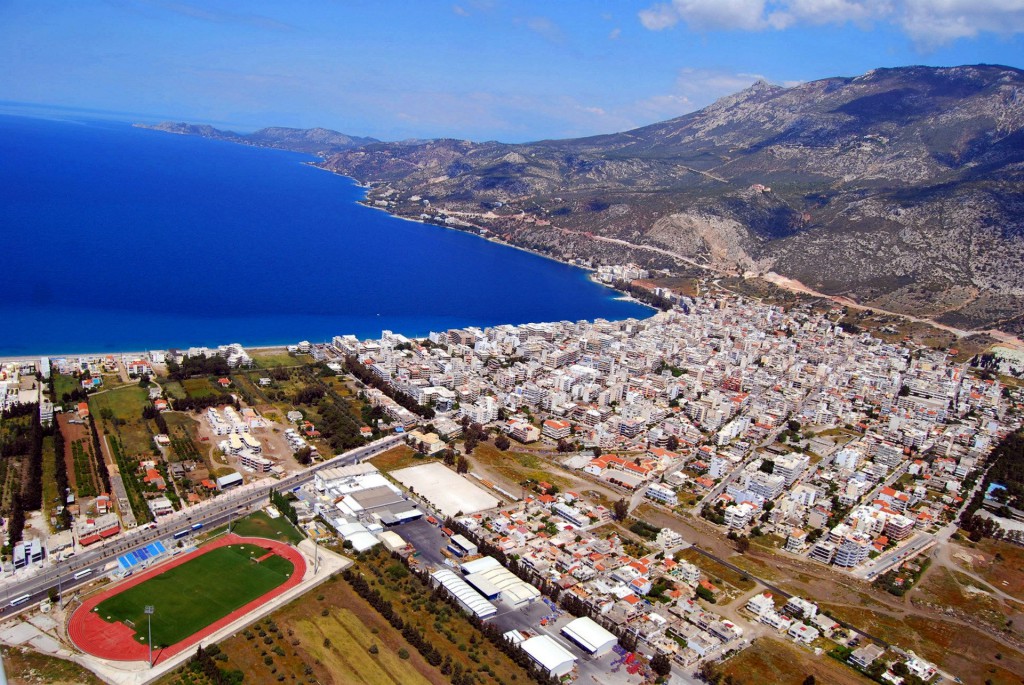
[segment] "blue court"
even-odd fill
[[[156,541],[144,547],[118,557],[118,563],[123,571],[127,571],[167,552],[162,542]]]

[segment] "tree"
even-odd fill
[[[460,455],[458,458],[456,468],[457,473],[467,473],[469,470],[469,464],[468,459],[464,456]]]
[[[669,451],[675,451],[678,449],[679,443],[677,436],[670,436],[667,441],[666,446]]]
[[[651,659],[650,665],[653,672],[661,677],[666,677],[671,671],[671,663],[666,655],[659,653]]]
[[[303,465],[309,465],[312,461],[312,448],[308,446],[304,446],[295,452],[295,457],[298,462]]]
[[[801,685],[816,685],[816,677],[812,674],[806,677]]]
[[[620,498],[620,500],[616,501],[613,506],[614,514],[615,518],[620,521],[625,520],[629,512],[628,503],[624,498]]]
[[[495,442],[494,443],[496,448],[502,451],[508,450],[511,445],[509,438],[506,435],[502,434],[495,438]]]
[[[718,682],[718,675],[715,668],[715,665],[710,662],[706,661],[701,664],[699,671],[701,678],[707,682],[712,683]]]
[[[740,536],[736,541],[736,548],[739,553],[744,554],[748,551],[750,546],[750,542],[748,538],[744,536]]]

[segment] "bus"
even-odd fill
[[[196,523],[191,526],[191,531],[196,531],[202,529],[204,524],[202,523]]]
[[[190,534],[191,529],[186,529],[184,530],[178,531],[173,534],[173,539],[180,539]]]
[[[85,569],[77,572],[73,574],[73,579],[78,580],[84,578],[92,573],[93,569]]]
[[[9,606],[14,607],[22,604],[26,602],[30,599],[30,594],[25,594],[15,598],[11,601]]]

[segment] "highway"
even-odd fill
[[[217,497],[163,518],[154,523],[126,531],[107,542],[55,563],[50,562],[34,572],[23,570],[8,576],[2,584],[3,598],[0,607],[0,618],[5,619],[46,599],[51,588],[58,588],[64,598],[76,588],[103,576],[106,564],[117,561],[117,557],[156,540],[170,537],[176,532],[201,523],[204,529],[214,528],[245,514],[262,505],[272,490],[287,491],[310,482],[317,471],[327,468],[349,465],[377,455],[401,442],[404,436],[398,433],[354,449],[276,481],[267,479],[226,492]],[[12,608],[11,601],[25,595],[29,597]],[[73,576],[87,569],[93,572],[77,579]]]

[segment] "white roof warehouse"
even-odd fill
[[[560,677],[571,672],[577,658],[548,635],[540,635],[528,639],[521,643],[521,647],[529,656],[552,676]]]
[[[561,633],[592,655],[600,656],[611,650],[617,642],[616,636],[588,617],[580,617],[563,626]]]
[[[465,581],[449,569],[442,569],[431,574],[433,581],[442,586],[455,598],[465,611],[474,614],[482,620],[489,618],[497,613],[496,607],[472,588]]]

